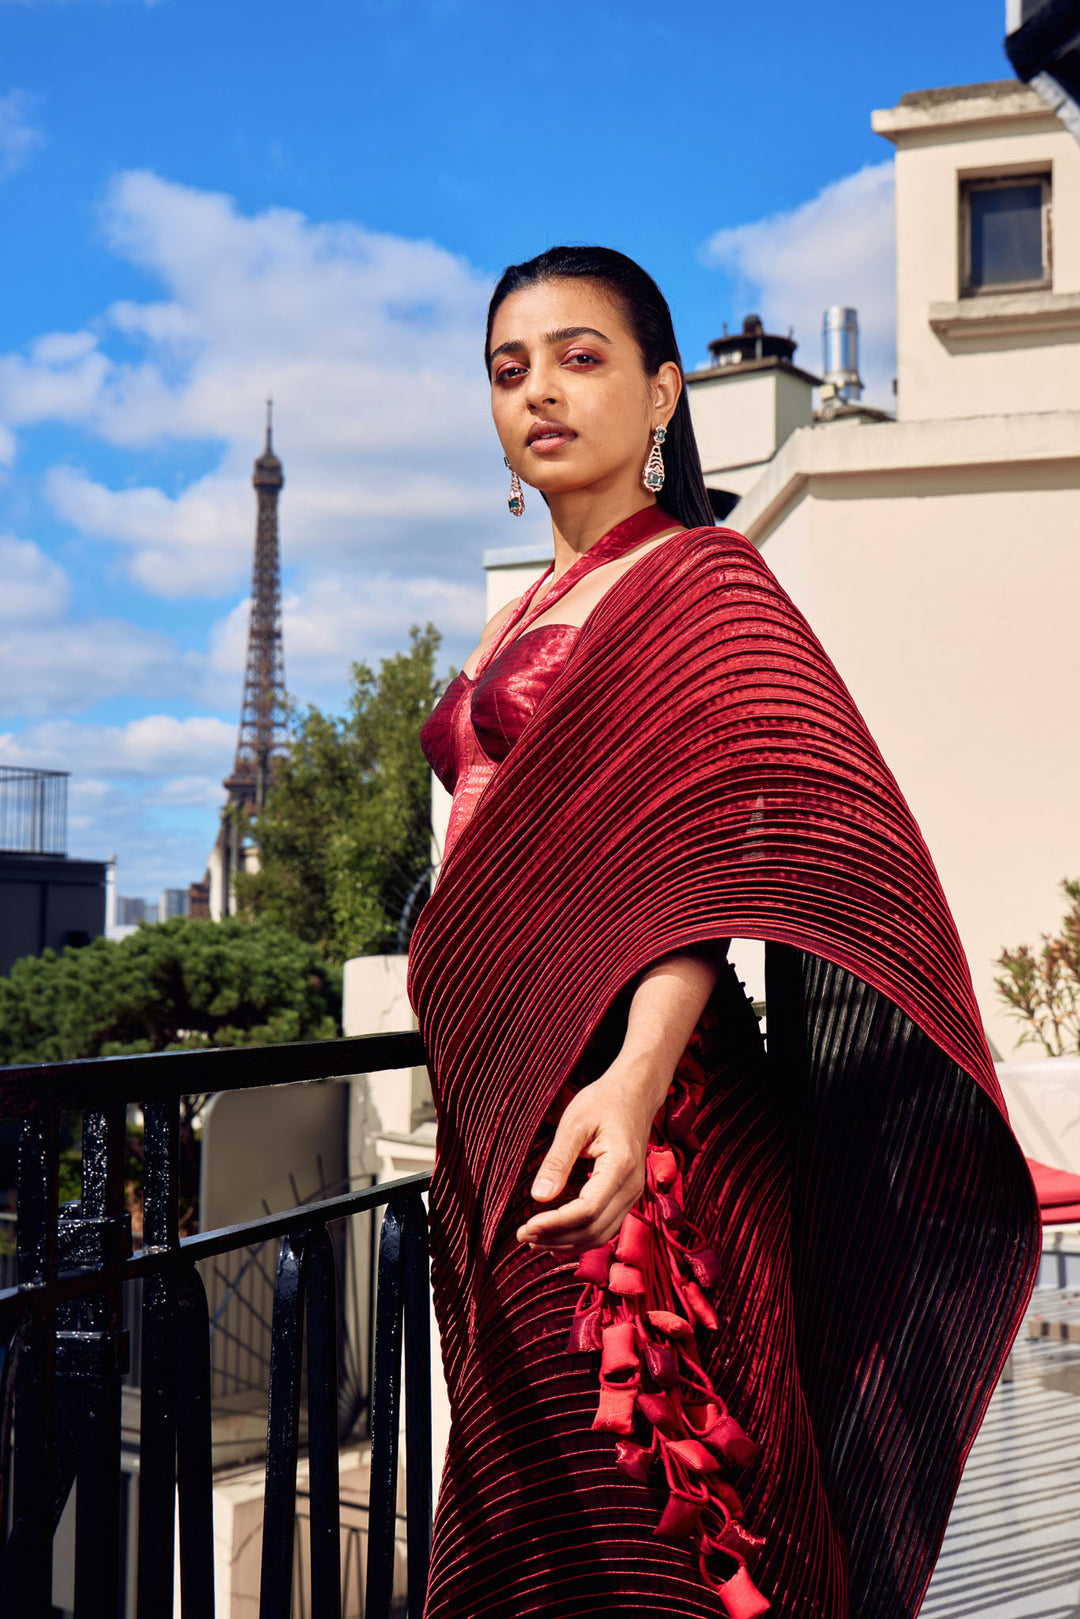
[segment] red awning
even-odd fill
[[[1080,1176],[1044,1165],[1028,1158],[1028,1166],[1033,1176],[1043,1220],[1047,1224],[1080,1221]]]

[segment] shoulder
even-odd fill
[[[514,598],[496,611],[488,620],[484,626],[478,644],[478,649],[482,649],[496,634],[512,613],[520,600],[520,596]]]
[[[488,645],[499,632],[520,601],[520,597],[514,598],[496,611],[488,620],[484,626],[476,646],[466,659],[461,671],[468,679],[472,679],[481,656]]]
[[[705,527],[684,530],[658,548],[655,574],[650,578],[648,593],[656,610],[663,604],[663,619],[675,636],[687,627],[704,635],[709,627],[717,633],[725,632],[735,618],[742,624],[755,619],[763,626],[778,615],[786,619],[797,610],[759,550],[751,541],[733,528]]]
[[[764,584],[773,585],[776,581],[758,548],[742,534],[731,528],[710,526],[683,530],[659,548],[666,556],[667,563],[674,571],[670,577],[672,585],[677,574],[680,588],[694,593],[695,587],[709,591],[751,576]]]
[[[720,558],[750,558],[762,562],[760,552],[744,535],[731,528],[715,526],[686,529],[678,538],[686,549],[697,554]]]

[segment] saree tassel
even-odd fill
[[[615,1243],[610,1242],[600,1247],[586,1251],[580,1255],[574,1274],[575,1278],[603,1287],[608,1283],[608,1272]]]
[[[706,1497],[700,1494],[672,1490],[661,1517],[653,1532],[655,1537],[676,1540],[692,1539],[700,1529],[701,1519],[706,1503]]]
[[[678,1363],[674,1353],[668,1346],[647,1340],[643,1347],[644,1364],[650,1378],[662,1389],[670,1389],[679,1383]]]
[[[765,1545],[765,1538],[752,1534],[746,1526],[733,1518],[713,1540],[713,1544],[718,1548],[743,1559],[752,1568],[755,1559]]]
[[[582,1291],[576,1304],[568,1338],[568,1348],[571,1353],[591,1352],[601,1349],[601,1312],[603,1296],[601,1291],[590,1282]]]
[[[664,1225],[669,1228],[676,1233],[685,1223],[684,1213],[680,1204],[674,1196],[666,1192],[658,1191],[653,1194],[655,1204]]]
[[[699,1287],[708,1294],[719,1286],[723,1278],[723,1272],[715,1251],[709,1245],[687,1252],[687,1262]]]
[[[758,1619],[770,1611],[771,1605],[754,1584],[744,1561],[725,1551],[726,1556],[735,1557],[736,1569],[730,1577],[718,1582],[709,1572],[706,1566],[707,1550],[711,1550],[713,1546],[703,1543],[699,1563],[703,1580],[718,1596],[728,1619]]]
[[[694,1473],[704,1474],[717,1472],[720,1464],[714,1454],[698,1441],[691,1439],[670,1440],[667,1450]]]
[[[750,1465],[760,1454],[759,1448],[747,1435],[735,1418],[725,1412],[705,1437],[735,1467],[744,1468]]]
[[[666,1392],[658,1393],[643,1391],[638,1394],[637,1403],[639,1411],[654,1427],[662,1430],[677,1425],[677,1415],[675,1405],[670,1395]]]
[[[642,1484],[646,1483],[655,1458],[653,1450],[632,1440],[620,1439],[616,1441],[616,1466],[627,1476]]]
[[[602,1328],[602,1352],[601,1371],[603,1375],[627,1371],[638,1371],[640,1367],[634,1321],[614,1323]]]
[[[693,1329],[689,1321],[672,1311],[659,1309],[650,1309],[645,1312],[647,1321],[668,1338],[683,1340],[692,1337]]]
[[[677,1074],[646,1153],[646,1185],[638,1204],[624,1215],[616,1239],[580,1255],[574,1274],[584,1285],[575,1309],[569,1340],[571,1350],[600,1352],[599,1400],[591,1428],[615,1435],[615,1466],[627,1478],[644,1485],[658,1461],[662,1461],[669,1495],[653,1534],[660,1539],[691,1544],[705,1579],[728,1619],[756,1619],[770,1607],[751,1579],[748,1566],[764,1542],[743,1524],[741,1498],[721,1474],[722,1466],[745,1467],[757,1457],[758,1449],[726,1407],[704,1367],[696,1332],[718,1328],[718,1316],[708,1295],[716,1293],[725,1275],[719,1256],[684,1210],[684,1172],[699,1144],[694,1129],[702,1090]],[[708,1569],[707,1560],[734,1571],[721,1580]],[[639,1441],[643,1430],[651,1430],[651,1445]]]
[[[611,1265],[606,1284],[609,1291],[624,1297],[642,1297],[646,1291],[645,1279],[641,1270],[631,1264],[613,1261]]]
[[[715,1311],[696,1282],[691,1280],[685,1280],[681,1286],[686,1302],[696,1319],[706,1328],[715,1331],[718,1327],[719,1321]]]
[[[616,1261],[633,1266],[642,1271],[646,1270],[652,1258],[653,1244],[652,1230],[648,1223],[632,1211],[624,1215],[615,1251]]]
[[[634,1408],[641,1380],[635,1377],[627,1381],[615,1381],[601,1373],[600,1380],[600,1401],[591,1425],[593,1430],[629,1435],[633,1432]]]
[[[661,1147],[650,1146],[647,1150],[646,1168],[648,1183],[659,1191],[666,1191],[674,1184],[678,1171],[675,1155],[670,1146],[665,1145]]]

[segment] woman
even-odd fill
[[[431,1196],[433,1283],[453,1419],[436,1520],[427,1619],[646,1614],[817,1619],[904,1619],[920,1607],[962,1468],[1033,1284],[1039,1230],[1031,1181],[1007,1124],[957,936],[919,832],[833,667],[755,550],[734,532],[712,527],[669,312],[654,282],[633,262],[610,250],[558,248],[505,272],[491,300],[486,349],[495,424],[511,473],[511,512],[531,485],[551,508],[554,568],[493,620],[421,733],[426,754],[455,796],[439,880],[412,938],[409,986],[430,1061],[440,1132]],[[731,936],[767,941],[768,1046],[724,956]]]

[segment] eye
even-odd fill
[[[589,368],[601,363],[599,356],[585,351],[575,351],[566,356],[565,363],[584,366],[582,368]]]
[[[497,385],[502,385],[516,381],[519,377],[525,374],[525,367],[512,363],[501,367],[496,371],[494,379]]]

